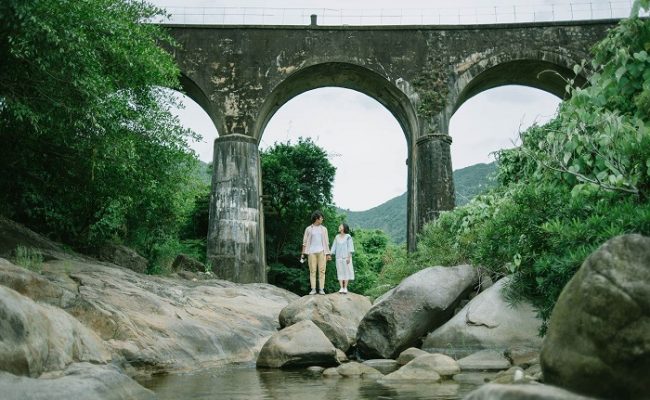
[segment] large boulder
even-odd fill
[[[418,381],[424,381],[428,383],[432,383],[440,381],[442,376],[450,376],[461,371],[460,370],[457,363],[451,358],[441,354],[428,354],[416,358],[411,361],[396,371],[389,374],[380,379],[379,383]]]
[[[576,394],[563,389],[547,385],[535,384],[496,384],[493,383],[484,385],[468,394],[463,400],[594,400],[594,399]]]
[[[634,234],[615,237],[604,244],[587,258],[579,270],[564,288],[553,310],[540,357],[545,382],[595,397],[623,399],[635,399],[648,398],[650,391],[649,373],[650,369],[650,238]]]
[[[349,377],[358,377],[379,378],[383,376],[383,373],[378,369],[368,365],[365,363],[360,363],[352,361],[347,363],[343,364],[336,368],[337,371],[340,376]]]
[[[428,334],[422,345],[422,349],[431,352],[446,352],[452,351],[456,354],[466,355],[484,349],[494,349],[503,350],[516,346],[537,349],[541,348],[542,341],[538,334],[541,323],[530,303],[522,301],[512,306],[503,298],[502,290],[510,278],[503,278],[473,299],[449,321],[434,331]]]
[[[0,369],[16,375],[39,376],[44,372],[61,370],[72,363],[84,361],[103,363],[110,361],[110,353],[98,336],[64,311],[46,304],[39,304],[7,287],[0,286]]]
[[[206,272],[206,265],[202,263],[196,259],[188,255],[184,254],[179,254],[175,259],[172,264],[171,268],[173,272],[183,271],[198,272]]]
[[[5,259],[0,258],[0,284],[13,289],[21,294],[41,303],[46,303],[57,307],[66,308],[72,306],[77,299],[77,283],[68,277],[56,276],[50,277],[57,282],[55,284],[44,276],[35,273],[22,267],[17,266]]]
[[[398,364],[397,361],[390,359],[374,359],[370,360],[367,360],[362,363],[365,365],[375,369],[385,375],[394,372],[399,369],[402,365]]]
[[[107,346],[114,361],[123,367],[130,375],[172,372],[185,372],[243,362],[254,362],[263,344],[278,328],[277,316],[283,307],[298,296],[285,290],[266,284],[239,284],[218,280],[191,281],[139,274],[127,269],[97,262],[68,260],[45,261],[41,275],[0,260],[0,283],[20,292],[35,300],[59,306],[97,334]]]
[[[436,371],[441,377],[450,377],[461,372],[460,371],[459,363],[452,358],[443,354],[436,353],[434,354],[428,354],[417,357],[405,365],[402,369],[408,369],[416,367],[429,367]]]
[[[63,260],[67,259],[88,260],[85,256],[63,249],[61,245],[42,236],[20,224],[0,216],[0,257],[8,259],[15,258],[17,248],[20,247],[38,252],[42,256],[44,260]]]
[[[132,270],[139,273],[146,273],[148,266],[148,260],[136,252],[135,250],[123,245],[111,243],[105,243],[100,249],[98,254],[100,259]]]
[[[311,320],[304,320],[283,329],[272,336],[263,346],[257,359],[257,366],[269,368],[288,368],[317,365],[322,366],[333,366],[339,364],[336,355],[336,349],[320,329]]]
[[[360,355],[365,358],[395,358],[404,350],[410,347],[420,347],[422,337],[448,320],[461,299],[466,296],[477,282],[478,276],[477,270],[468,264],[454,267],[430,267],[420,271],[403,280],[396,288],[376,302],[362,320],[358,329],[357,344]]]
[[[112,365],[95,365],[88,363],[71,364],[60,376],[49,377],[45,379],[38,379],[23,377],[0,371],[0,392],[3,400],[58,400],[79,399],[112,400],[137,399],[141,400],[156,399],[155,394],[142,386]]]
[[[135,366],[139,370],[146,373],[179,372],[220,366],[231,363],[255,361],[262,346],[278,329],[277,315],[287,303],[297,298],[295,294],[268,284],[240,284],[219,280],[190,281],[142,275],[126,269],[119,269],[85,264],[70,275],[79,283],[79,292],[82,300],[69,311],[85,324],[98,332],[123,359],[126,364]]]
[[[495,350],[482,350],[458,360],[458,364],[463,371],[482,371],[505,370],[511,367],[510,361],[505,357],[503,353]]]
[[[416,348],[412,347],[405,350],[397,357],[396,362],[400,365],[404,365],[419,356],[423,355],[430,354],[429,352]]]
[[[372,305],[367,297],[351,293],[343,295],[337,293],[323,296],[305,296],[295,300],[286,306],[280,313],[279,318],[280,326],[283,328],[304,320],[311,320],[318,326],[329,339],[335,347],[345,352],[355,343],[357,331],[360,322]]]

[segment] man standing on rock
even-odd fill
[[[303,240],[301,260],[307,253],[310,276],[310,280],[311,288],[310,295],[316,294],[316,271],[318,268],[319,276],[319,294],[324,295],[326,264],[331,258],[329,247],[329,241],[327,228],[322,225],[324,217],[321,211],[314,211],[311,216],[312,224],[305,229]]]

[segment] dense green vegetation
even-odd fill
[[[304,229],[310,224],[310,215],[315,210],[321,210],[325,216],[325,225],[330,233],[335,232],[338,224],[334,219],[335,213],[332,205],[332,188],[336,168],[329,162],[326,151],[309,139],[300,138],[297,144],[285,143],[277,143],[261,153],[261,163],[265,218],[265,234],[267,258],[276,263],[287,258],[296,258],[296,254],[300,254]]]
[[[337,211],[345,215],[351,228],[378,229],[386,233],[394,243],[400,244],[406,242],[407,194],[405,193],[369,210],[356,212],[341,209]],[[477,195],[494,186],[496,182],[491,178],[496,169],[496,162],[486,164],[478,164],[457,170],[453,172],[455,188],[456,205],[460,206],[465,204]]]
[[[174,46],[159,26],[140,23],[163,12],[145,3],[116,0],[87,0],[71,1],[39,0],[29,1],[7,0],[0,4],[0,158],[0,209],[3,214],[53,238],[83,250],[93,250],[107,241],[122,242],[137,248],[152,261],[152,271],[161,270],[182,246],[178,239],[193,205],[195,195],[203,189],[195,176],[196,159],[186,143],[193,134],[183,128],[167,109],[174,102],[170,94],[157,88],[176,88],[179,71],[172,58],[159,44]]]
[[[574,67],[576,75],[587,69],[590,84],[584,88],[574,87],[571,77],[566,78],[570,99],[561,105],[556,119],[543,126],[534,126],[522,134],[522,145],[518,148],[501,151],[498,156],[497,187],[427,225],[419,238],[418,251],[409,256],[403,253],[388,254],[373,294],[379,294],[420,268],[432,265],[450,265],[467,262],[480,266],[495,277],[512,274],[513,279],[508,291],[511,300],[529,299],[543,319],[547,320],[561,290],[590,253],[612,236],[633,232],[650,235],[650,63],[650,19],[631,18],[624,21],[593,49],[593,62]]]
[[[310,216],[314,210],[321,210],[325,216],[324,225],[328,229],[330,240],[338,231],[338,227],[342,220],[342,216],[337,214],[332,204],[332,187],[336,169],[328,160],[326,151],[309,139],[300,138],[297,143],[278,143],[261,153],[263,184],[267,258],[269,266],[269,282],[300,294],[306,294],[309,290],[309,275],[307,263],[299,264],[304,229],[311,223]],[[350,286],[351,290],[364,291],[373,286],[382,265],[381,255],[388,244],[388,238],[382,231],[353,231],[357,251],[354,258],[356,279]],[[331,292],[339,289],[334,262],[329,262],[326,274],[326,291]]]

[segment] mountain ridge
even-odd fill
[[[406,242],[406,214],[407,192],[404,193],[368,210],[362,211],[353,211],[337,208],[338,212],[346,215],[347,221],[351,228],[374,229],[384,230],[395,243],[400,244]],[[494,186],[494,182],[491,177],[496,170],[496,162],[486,164],[481,163],[455,170],[453,174],[456,193],[456,206],[464,205],[477,195]]]

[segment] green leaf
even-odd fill
[[[577,65],[574,65],[573,70],[574,74],[577,75],[582,71],[582,67],[583,66],[575,64]]]

